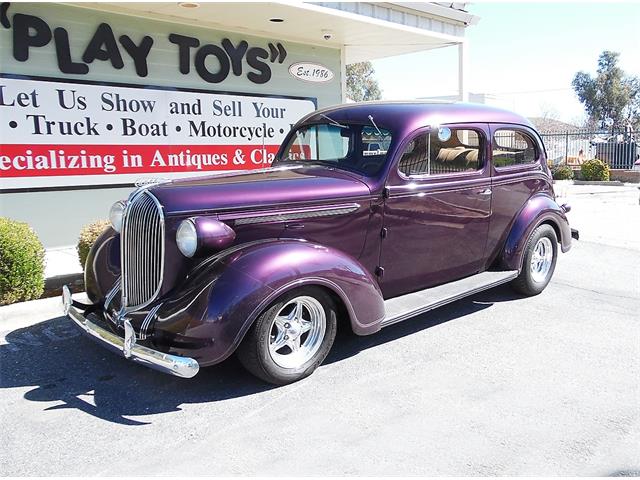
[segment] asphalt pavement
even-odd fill
[[[0,472],[4,475],[501,475],[640,475],[640,210],[636,187],[570,187],[565,194],[574,208],[569,217],[582,236],[570,252],[561,256],[552,282],[539,297],[520,298],[506,286],[487,291],[363,338],[341,331],[328,359],[310,378],[286,387],[267,386],[246,373],[235,359],[201,371],[193,380],[176,379],[132,364],[95,345],[56,313],[57,298],[0,308],[0,419]]]

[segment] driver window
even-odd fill
[[[314,125],[296,132],[296,136],[289,147],[289,159],[294,160],[309,160],[336,161],[345,158],[349,152],[351,132],[349,129],[342,129],[333,125],[321,124],[319,125]]]
[[[399,171],[407,176],[435,175],[468,172],[473,172],[481,169],[483,165],[482,135],[476,130],[459,128],[440,127],[439,129],[417,135],[406,147],[399,162]]]

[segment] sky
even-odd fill
[[[595,75],[598,57],[604,49],[620,52],[619,64],[627,74],[640,76],[640,2],[612,3],[604,2],[584,3],[546,2],[542,3],[508,2],[474,2],[466,6],[469,12],[480,17],[479,24],[467,28],[466,34],[469,44],[469,60],[467,74],[468,91],[495,95],[494,104],[516,111],[526,116],[545,116],[576,124],[584,121],[584,109],[573,92],[571,82],[576,72],[581,70]],[[407,99],[456,94],[458,69],[457,46],[377,60],[373,64],[385,99]]]

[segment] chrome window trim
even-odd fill
[[[481,167],[475,170],[455,172],[433,173],[422,173],[410,175],[405,174],[400,168],[400,162],[405,149],[410,142],[416,139],[419,135],[430,134],[435,126],[427,126],[418,128],[405,137],[405,139],[398,149],[393,161],[396,166],[396,172],[401,179],[407,181],[440,179],[447,180],[451,177],[467,177],[471,176],[484,177],[489,169],[489,163],[486,148],[489,144],[486,132],[475,123],[446,123],[438,126],[445,126],[452,129],[461,130],[471,130],[476,132],[481,143],[478,147],[478,156],[482,158],[482,163]]]

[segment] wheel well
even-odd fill
[[[345,331],[347,328],[351,331],[353,331],[349,312],[342,298],[333,290],[327,286],[315,284],[314,286],[320,288],[328,294],[332,299],[336,307],[337,323],[338,331]]]
[[[546,220],[539,225],[549,225],[554,229],[558,243],[561,243],[562,237],[561,239],[561,234],[559,226],[553,221],[551,220]]]
[[[490,269],[495,268],[506,268],[507,264],[504,257],[503,258],[505,246],[504,243],[500,251],[502,253],[498,253],[496,257],[489,267]],[[562,237],[561,233],[560,228],[556,222],[551,219],[546,219],[537,226],[545,225],[549,225],[553,228],[557,238],[558,243],[561,244]],[[505,242],[509,241],[507,239]]]

